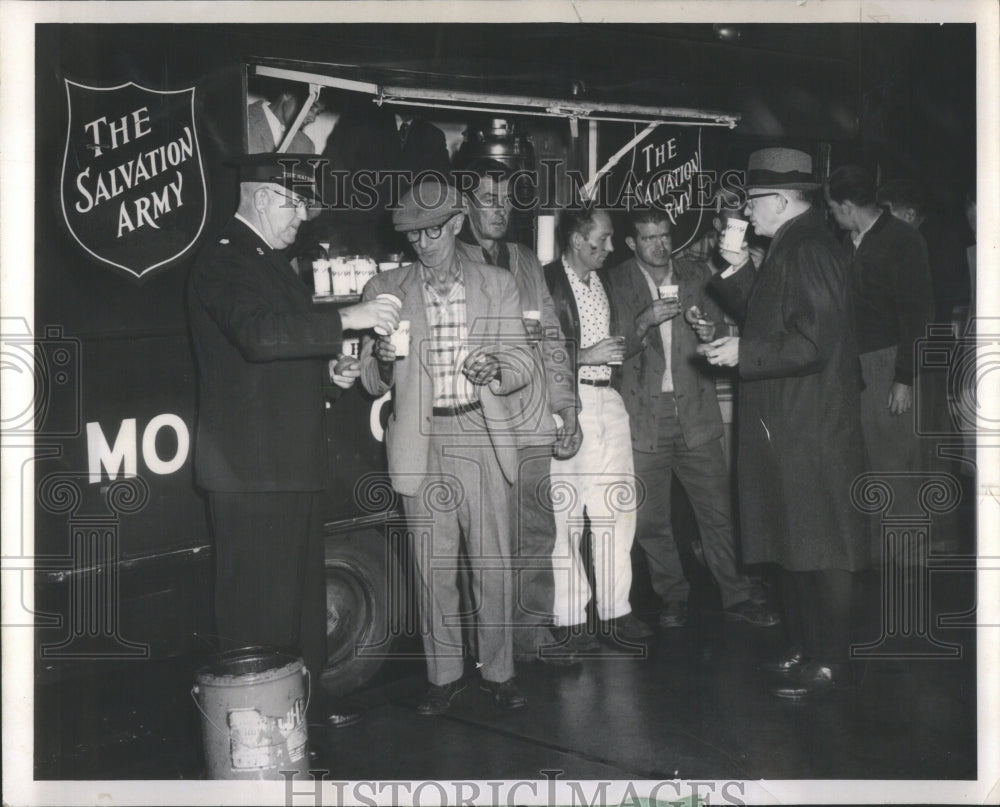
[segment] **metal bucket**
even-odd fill
[[[196,672],[192,696],[202,716],[202,732],[208,779],[284,779],[283,770],[307,775],[309,764],[306,712],[310,695],[308,673],[301,659],[262,648],[246,648],[221,654]]]

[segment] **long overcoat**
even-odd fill
[[[848,258],[817,212],[810,210],[779,227],[756,278],[749,266],[716,283],[744,303],[743,328],[739,347],[738,472],[743,558],[748,563],[774,562],[791,571],[864,568],[869,557],[864,517],[852,501],[852,485],[864,469],[860,414],[860,371],[849,299]]]

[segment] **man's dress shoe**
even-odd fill
[[[840,665],[825,666],[817,662],[809,662],[797,668],[795,672],[789,674],[787,683],[771,688],[771,693],[775,696],[790,700],[802,700],[827,693],[843,684],[845,672]]]

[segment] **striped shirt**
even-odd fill
[[[453,407],[467,405],[477,400],[476,390],[461,371],[462,364],[469,353],[466,296],[463,274],[459,272],[458,278],[446,296],[440,295],[433,287],[429,271],[421,265],[425,309],[430,331],[430,342],[427,352],[427,364],[433,380],[433,407]]]

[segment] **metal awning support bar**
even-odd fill
[[[645,129],[634,137],[620,149],[610,158],[607,161],[601,169],[592,174],[591,178],[585,186],[582,192],[587,198],[592,198],[597,184],[604,175],[614,168],[624,155],[630,151],[649,135],[656,128],[660,125],[659,121],[650,122]]]
[[[501,114],[533,115],[631,123],[647,123],[654,119],[678,125],[702,125],[735,127],[740,119],[739,115],[722,111],[675,107],[659,107],[591,101],[584,103],[577,101],[529,96],[403,87],[354,80],[307,71],[256,64],[254,68],[256,75],[264,76],[370,94],[378,104],[384,103],[472,111],[483,111]]]
[[[276,151],[280,153],[285,153],[294,137],[300,130],[302,122],[319,96],[320,90],[320,86],[316,84],[310,84],[310,89],[308,97],[300,109],[296,117],[285,133],[284,137],[280,145]]]

